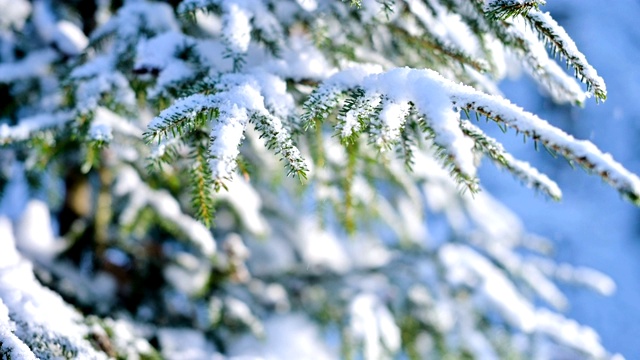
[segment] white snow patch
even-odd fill
[[[368,359],[391,359],[400,348],[401,343],[400,330],[395,322],[392,314],[387,307],[383,305],[375,295],[364,293],[358,295],[351,301],[350,308],[350,328],[355,339],[361,343],[363,347],[363,358]]]
[[[0,239],[2,239],[0,242],[0,269],[5,268],[16,265],[20,260],[21,258],[16,248],[15,239],[13,234],[13,230],[11,222],[9,219],[3,216],[0,216]]]
[[[30,2],[26,0],[0,0],[0,17],[0,30],[8,29],[13,26],[17,29],[22,29],[23,25],[30,14],[32,9]]]
[[[246,335],[230,345],[229,354],[235,358],[244,359],[248,357],[266,360],[295,359],[302,360],[328,360],[337,358],[337,354],[328,348],[316,324],[302,314],[289,314],[291,315],[275,316],[265,321],[265,338],[261,341],[250,335]]]
[[[238,6],[239,1],[226,1],[222,3],[224,10],[222,18],[223,20],[223,25],[222,34],[230,50],[234,53],[245,53],[248,49],[251,38],[251,34],[250,33],[252,28],[250,22],[253,14],[243,7]]]
[[[229,202],[237,214],[248,231],[255,235],[264,235],[269,233],[269,227],[267,222],[260,212],[262,205],[261,198],[251,184],[241,177],[237,177],[232,181],[227,184],[227,191],[221,190],[217,196],[219,200]]]
[[[322,229],[316,222],[316,219],[306,218],[299,221],[298,234],[295,239],[297,247],[301,254],[303,264],[316,269],[328,269],[339,273],[343,273],[349,270],[351,265],[344,246],[340,240],[331,233]]]
[[[0,63],[0,83],[10,83],[31,78],[44,76],[49,73],[51,64],[58,59],[58,55],[53,49],[45,49],[41,50],[35,50],[31,52],[24,58],[14,62],[4,62]]]
[[[17,222],[15,231],[16,237],[16,243],[19,249],[29,256],[39,261],[50,263],[59,252],[62,251],[65,245],[63,241],[57,239],[53,233],[53,229],[48,205],[42,201],[38,200],[30,200],[27,205],[19,221]]]
[[[62,20],[57,22],[53,36],[53,40],[57,46],[64,54],[74,56],[81,54],[88,45],[89,41],[82,31],[74,24],[66,20]]]
[[[169,360],[223,360],[222,356],[216,352],[215,346],[205,338],[203,332],[188,328],[163,328],[158,331],[158,338],[162,352],[162,356]]]

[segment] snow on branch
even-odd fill
[[[100,48],[103,44],[107,44],[107,39],[113,39],[110,46],[111,52],[113,58],[119,66],[128,66],[127,63],[131,61],[140,40],[151,36],[169,31],[176,31],[180,28],[170,5],[165,3],[145,1],[135,1],[133,2],[127,2],[119,9],[115,15],[91,34],[90,41],[90,46]]]
[[[252,36],[266,44],[273,52],[277,52],[282,46],[282,39],[285,33],[280,23],[262,0],[187,0],[181,2],[178,8],[178,14],[194,14],[199,10],[212,11],[220,13],[222,22],[221,37],[227,48],[227,56],[232,59],[236,70],[244,63],[244,57],[252,40]]]
[[[166,31],[177,30],[179,27],[173,15],[173,11],[169,5],[160,3],[145,1],[129,2],[120,8],[117,13],[104,24],[93,32],[90,39],[92,43],[98,42],[108,36],[115,35],[122,39],[135,39],[140,35],[139,31],[143,29],[150,33],[161,33]]]
[[[570,103],[583,104],[585,100],[591,93],[583,91],[576,79],[567,74],[561,66],[553,59],[549,57],[547,50],[544,44],[538,40],[536,33],[521,20],[517,20],[512,22],[511,26],[507,27],[502,35],[507,37],[519,46],[515,50],[522,59],[525,69],[531,74],[533,79],[541,85],[552,97],[556,101],[562,103],[566,102]]]
[[[356,97],[364,99],[365,104],[360,104],[357,98],[345,102],[346,112],[338,117],[341,138],[345,140],[352,135],[353,130],[370,132],[373,138],[377,138],[375,127],[368,126],[372,114],[378,115],[382,109],[372,112],[361,113],[363,108],[378,108],[376,95],[367,100],[367,96],[381,94],[390,101],[398,103],[411,102],[413,108],[422,118],[423,130],[432,134],[435,145],[442,150],[445,163],[450,164],[454,175],[470,189],[475,190],[474,180],[476,169],[472,149],[474,145],[472,140],[464,135],[459,125],[460,121],[459,112],[455,112],[444,88],[446,80],[432,71],[418,71],[407,68],[399,68],[380,73],[377,68],[352,68],[339,73],[325,81],[310,97],[304,106],[307,111],[303,118],[306,127],[314,127],[316,121],[321,121],[327,117],[332,108],[338,105],[339,94],[349,91],[355,91]],[[388,141],[400,141],[400,132],[388,132],[386,136],[396,136]],[[352,111],[350,104],[357,104]],[[388,121],[386,113],[384,121]]]
[[[463,84],[451,84],[450,93],[451,100],[455,106],[480,114],[498,123],[513,128],[536,141],[540,141],[547,148],[560,154],[570,161],[578,164],[587,170],[595,173],[615,188],[623,195],[636,204],[640,204],[640,179],[613,159],[610,154],[603,153],[591,142],[584,140],[578,140],[547,122],[502,98],[485,94]]]
[[[275,149],[275,154],[280,154],[287,162],[286,166],[288,171],[287,175],[295,175],[301,178],[306,178],[307,165],[300,152],[294,144],[289,133],[285,128],[281,120],[277,117],[270,115],[253,116],[251,120],[255,125],[257,130],[262,134],[261,137],[266,138],[266,146],[270,149]]]
[[[497,0],[488,4],[486,10],[488,17],[496,20],[513,21],[512,17],[519,16],[529,25],[534,29],[538,36],[545,44],[549,45],[553,54],[559,54],[561,59],[566,60],[567,64],[573,67],[575,72],[575,76],[587,85],[587,89],[593,93],[597,100],[606,100],[607,94],[606,86],[603,79],[598,75],[596,70],[588,63],[585,57],[578,49],[574,42],[566,32],[548,13],[544,13],[539,10],[539,5],[543,5],[545,2],[537,1]],[[555,70],[549,75],[557,77]]]
[[[400,330],[392,314],[386,306],[373,294],[362,293],[355,296],[351,301],[349,308],[350,322],[349,327],[357,343],[362,343],[363,352],[363,357],[367,359],[391,359],[395,353],[399,351],[401,347],[401,343]]]
[[[216,188],[220,187],[224,179],[231,179],[232,175],[236,168],[236,160],[239,155],[239,147],[244,139],[244,131],[249,119],[247,110],[232,103],[227,103],[220,112],[222,119],[212,124],[211,137],[211,144],[209,150],[210,159],[209,163]]]
[[[31,78],[34,78],[46,75],[50,70],[51,65],[54,61],[58,60],[59,56],[56,52],[50,49],[45,49],[43,50],[33,51],[24,58],[14,62],[10,62],[0,63],[0,84],[6,84]]]
[[[27,141],[33,137],[36,133],[48,130],[49,129],[60,127],[67,123],[73,119],[73,115],[65,112],[58,112],[60,113],[46,114],[41,114],[21,119],[17,125],[11,126],[4,124],[0,124],[0,145],[9,144],[15,142]]]
[[[472,178],[475,174],[475,163],[472,150],[475,146],[483,150],[528,184],[538,188],[555,198],[560,197],[560,191],[554,183],[524,163],[514,162],[512,158],[504,156],[504,151],[478,129],[463,125],[456,109],[475,112],[488,117],[496,122],[513,128],[576,163],[588,170],[596,173],[634,203],[640,203],[640,179],[588,141],[576,139],[545,121],[500,97],[486,94],[462,84],[458,84],[446,79],[434,71],[399,68],[383,72],[379,69],[362,67],[344,70],[329,78],[314,91],[304,106],[307,112],[302,117],[306,127],[312,127],[328,118],[332,109],[340,105],[341,96],[350,91],[356,91],[357,96],[342,102],[343,107],[372,95],[381,95],[395,102],[408,102],[423,119],[422,130],[433,135],[434,143],[444,152],[443,157],[451,161],[457,180]],[[337,128],[342,129],[339,135],[344,139],[352,135],[353,131],[366,132],[375,138],[376,132],[365,114],[354,112],[352,117],[348,108],[346,113],[338,116]],[[376,107],[370,99],[367,106]]]
[[[446,11],[440,4],[426,4],[420,1],[407,1],[407,8],[415,17],[417,22],[413,25],[404,21],[397,26],[390,26],[390,30],[398,37],[407,38],[411,45],[417,48],[424,48],[436,53],[441,53],[449,61],[455,61],[468,66],[482,73],[490,71],[490,64],[484,59],[478,56],[479,44],[469,27],[469,23],[462,21],[459,16]]]
[[[554,199],[559,200],[562,196],[562,192],[556,183],[543,174],[526,162],[517,160],[510,154],[506,152],[502,145],[494,139],[486,135],[477,127],[468,121],[462,121],[460,125],[464,133],[468,136],[474,139],[476,149],[487,155],[496,165],[506,169],[528,186],[538,190],[544,193]]]
[[[217,92],[209,95],[195,94],[178,100],[171,106],[163,111],[150,123],[145,137],[148,142],[160,142],[180,137],[210,124],[209,166],[214,184],[218,189],[223,185],[223,181],[231,178],[236,168],[236,161],[239,154],[239,147],[243,141],[245,128],[250,121],[254,123],[257,129],[266,140],[267,147],[283,157],[289,173],[304,177],[308,170],[307,165],[292,139],[290,134],[279,117],[273,115],[265,105],[265,100],[277,113],[287,113],[284,109],[276,108],[274,100],[282,98],[271,81],[267,81],[269,76],[229,74],[221,77],[215,85]]]
[[[543,5],[544,1],[493,1],[485,6],[484,1],[470,0],[451,0],[451,7],[456,12],[463,12],[470,24],[474,24],[474,32],[476,36],[491,39],[495,37],[505,49],[515,54],[521,61],[525,69],[538,84],[557,102],[564,103],[583,104],[586,98],[590,93],[582,90],[576,79],[566,73],[562,67],[553,59],[549,57],[545,43],[540,41],[537,32],[530,26],[526,24],[524,19],[515,15],[523,15]],[[483,50],[488,58],[493,58],[494,71],[500,77],[504,76],[505,66],[501,57],[501,51],[495,52],[496,46],[492,46]]]
[[[580,324],[561,315],[543,308],[535,308],[517,289],[515,285],[501,269],[470,247],[460,244],[446,244],[438,251],[439,259],[447,269],[447,281],[454,286],[467,285],[474,287],[476,297],[485,301],[502,314],[507,323],[527,333],[535,333],[547,336],[557,342],[583,352],[595,358],[602,358],[607,354],[598,336],[592,328]]]
[[[60,295],[41,285],[35,278],[32,264],[20,256],[16,249],[16,242],[22,239],[15,239],[11,223],[6,217],[0,217],[0,288],[0,357],[4,359],[60,359],[65,358],[106,359],[105,355],[94,350],[86,338],[91,330],[84,325],[82,315],[64,302]]]
[[[556,21],[552,19],[549,13],[545,13],[536,10],[528,12],[525,18],[535,29],[539,31],[540,35],[545,42],[550,45],[553,53],[559,53],[562,58],[566,59],[567,63],[574,68],[576,77],[586,84],[589,91],[593,92],[597,99],[606,100],[607,94],[606,86],[603,79],[598,75],[596,70],[588,63],[585,57],[577,48],[573,41],[562,27],[558,25]]]
[[[208,117],[214,117],[215,101],[213,95],[194,94],[190,96],[176,100],[170,107],[164,110],[156,117],[152,121],[148,126],[148,130],[144,135],[147,142],[159,142],[179,137],[185,133],[192,131],[204,124]],[[204,117],[205,111],[209,111],[208,116]]]

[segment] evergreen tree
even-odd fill
[[[610,358],[594,331],[560,314],[567,304],[557,282],[577,283],[607,294],[615,287],[610,279],[596,271],[553,262],[550,242],[526,232],[516,217],[482,190],[475,171],[484,157],[542,195],[559,200],[562,192],[550,178],[510,154],[482,129],[496,125],[601,178],[633,203],[640,203],[640,180],[588,141],[579,140],[501,97],[496,85],[512,68],[522,67],[556,102],[580,105],[590,98],[606,101],[606,86],[566,33],[542,8],[544,1],[485,0],[214,0],[152,1],[0,0],[0,189],[0,353],[3,359],[58,358],[124,358],[215,359],[238,355],[283,359],[364,358]]]

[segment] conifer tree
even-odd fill
[[[527,232],[517,218],[485,192],[475,172],[484,157],[542,195],[558,201],[562,193],[552,179],[510,154],[484,130],[496,126],[531,143],[532,152],[541,147],[600,178],[634,204],[640,203],[640,180],[587,140],[579,140],[503,98],[496,86],[512,66],[522,67],[555,102],[576,104],[607,99],[606,85],[563,29],[544,10],[543,0],[208,0],[156,1],[0,0],[0,192],[0,353],[3,359],[68,358],[219,359],[243,354],[249,358],[375,359],[400,358],[610,358],[593,330],[561,314],[568,303],[557,282],[577,283],[608,295],[615,285],[598,271],[553,262],[550,242]]]

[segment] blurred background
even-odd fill
[[[607,350],[620,353],[628,359],[640,359],[640,343],[636,340],[640,334],[640,210],[621,198],[597,177],[578,174],[583,170],[570,168],[562,158],[554,159],[543,149],[536,153],[531,152],[532,142],[522,143],[522,137],[510,136],[499,137],[514,156],[529,161],[556,181],[563,190],[563,201],[555,203],[525,188],[489,164],[481,168],[480,180],[486,189],[520,216],[528,230],[551,239],[557,245],[555,257],[558,261],[595,268],[611,276],[617,284],[617,290],[610,298],[576,287],[563,287],[570,304],[567,315],[597,330]],[[605,103],[596,104],[592,98],[587,101],[584,109],[567,106],[558,106],[542,94],[535,84],[521,77],[504,82],[502,88],[507,98],[579,138],[590,140],[636,174],[640,173],[640,28],[640,2],[636,0],[597,1],[585,0],[551,1],[544,7],[567,31],[607,84],[608,98]]]

